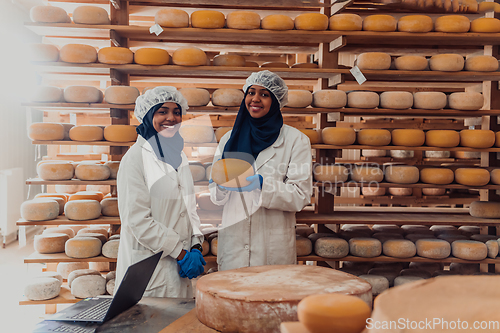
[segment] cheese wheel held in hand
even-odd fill
[[[234,187],[232,188],[248,186],[251,183],[245,179],[248,177],[254,175],[254,171],[251,164],[243,160],[232,158],[225,158],[227,159],[222,159],[214,163],[212,167],[212,178],[214,182],[222,186],[227,187]]]

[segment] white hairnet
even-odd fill
[[[137,119],[141,124],[143,122],[143,118],[150,109],[154,106],[158,104],[162,104],[166,102],[170,102],[177,103],[181,108],[182,115],[185,115],[188,108],[188,104],[185,98],[175,87],[169,86],[160,86],[146,91],[143,95],[139,96],[136,100],[134,114]]]
[[[246,80],[246,82],[243,87],[243,91],[246,92],[249,87],[253,85],[258,85],[263,87],[269,90],[277,99],[280,105],[280,108],[284,107],[288,102],[288,88],[283,79],[276,74],[267,70],[252,73]]]

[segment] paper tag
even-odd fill
[[[350,71],[351,73],[354,77],[360,86],[362,84],[366,81],[366,78],[357,66],[353,66]]]
[[[108,154],[101,154],[101,161],[103,162],[107,162],[108,160]]]
[[[77,122],[77,117],[75,113],[71,113],[70,116],[70,123],[76,126]]]
[[[149,30],[151,34],[154,33],[158,36],[163,32],[163,31],[162,27],[158,24],[154,24],[156,25],[151,26]]]

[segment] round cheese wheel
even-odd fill
[[[191,13],[191,26],[194,28],[198,28],[213,29],[224,28],[225,24],[225,17],[223,13],[218,11],[212,10],[198,10]]]
[[[71,285],[73,281],[77,278],[81,276],[90,275],[96,275],[100,276],[101,275],[99,271],[91,269],[79,269],[72,271],[68,276],[67,283],[68,281],[68,285],[71,289]]]
[[[303,237],[299,235],[296,235],[296,251],[297,257],[301,257],[310,255],[312,251],[312,241],[307,238]]]
[[[56,227],[45,229],[42,234],[45,235],[57,233],[55,234],[66,234],[69,238],[73,238],[75,235],[75,234],[74,230],[68,227],[64,227],[58,226],[60,227]],[[62,200],[61,198],[58,199]]]
[[[398,146],[406,146],[411,147],[422,146],[425,142],[425,134],[422,130],[418,129],[394,129],[391,133],[392,144]]]
[[[358,55],[356,63],[359,69],[363,70],[367,69],[368,70],[388,70],[391,65],[391,57],[389,54],[381,52],[366,52]]]
[[[486,246],[488,251],[488,257],[491,258],[495,258],[498,256],[499,250],[499,244],[497,240],[496,239],[494,240],[487,240],[485,243]]]
[[[112,179],[116,179],[118,170],[119,168],[120,162],[118,161],[109,161],[104,164],[110,169],[110,178]]]
[[[484,97],[481,93],[471,92],[457,92],[449,95],[448,100],[449,106],[451,109],[464,110],[478,110],[482,108],[484,103]]]
[[[311,105],[312,101],[313,101],[313,97],[312,93],[308,90],[289,90],[288,93],[288,102],[286,106],[288,107],[297,108],[304,108],[310,105]]]
[[[437,55],[433,55],[429,60],[429,66],[430,70],[435,71],[462,71],[464,68],[465,61],[463,56],[458,54],[439,54]]]
[[[385,129],[362,129],[357,132],[357,138],[358,144],[362,145],[377,146],[386,146],[390,144],[391,140],[391,132]]]
[[[483,186],[488,184],[490,179],[490,174],[487,169],[475,168],[459,168],[455,170],[455,181],[460,184],[468,186]]]
[[[316,181],[331,182],[335,183],[346,182],[348,178],[349,173],[348,169],[344,166],[340,165],[316,165],[313,172],[314,177]]]
[[[408,283],[410,283],[421,280],[424,280],[425,278],[418,276],[413,276],[409,275],[407,276],[399,276],[394,279],[394,285],[395,287],[398,286]]]
[[[460,130],[460,145],[465,147],[478,148],[488,148],[492,147],[495,143],[496,136],[494,132],[490,130],[480,130],[474,129],[476,130]]]
[[[390,156],[396,158],[413,158],[414,156],[414,151],[410,150],[390,150]]]
[[[378,15],[370,15],[365,17],[363,21],[363,30],[368,31],[391,32],[396,31],[397,23],[397,19],[390,15],[380,14]]]
[[[496,184],[500,184],[500,169],[494,169],[490,171],[490,179],[492,183]]]
[[[65,248],[65,252],[68,257],[81,259],[84,258],[89,258],[97,256],[101,254],[101,250],[102,244],[100,240],[96,238],[92,237],[75,237],[66,241]]]
[[[57,264],[57,273],[59,273],[63,278],[64,279],[68,279],[70,273],[73,271],[81,269],[89,269],[89,263],[85,262],[61,262]]]
[[[46,272],[42,272],[36,275],[35,278],[54,278],[58,280],[62,283],[63,283],[63,279],[62,277],[59,273],[51,271],[44,271]]]
[[[96,180],[104,180],[108,179],[110,175],[110,171],[108,167],[102,164],[79,164],[75,169],[75,177],[81,180],[93,181]]]
[[[117,198],[105,198],[100,202],[101,206],[101,211],[102,215],[106,216],[115,217],[119,217],[118,202]]]
[[[355,166],[351,171],[351,179],[356,182],[375,182],[377,183],[382,181],[384,176],[383,172],[380,168],[376,167],[364,166]]]
[[[198,319],[207,326],[214,329],[235,332],[239,331],[268,333],[269,332],[279,332],[280,323],[284,321],[297,321],[297,305],[306,296],[318,294],[333,293],[356,296],[371,306],[371,286],[366,281],[346,273],[319,266],[297,265],[268,265],[264,266],[247,267],[229,271],[222,271],[209,274],[200,278],[197,283],[196,298],[196,308]]]
[[[404,55],[406,56],[401,56],[396,58],[394,61],[394,65],[398,70],[417,71],[421,71],[425,70],[428,66],[428,61],[425,57],[421,56],[411,55]]]
[[[420,170],[420,179],[423,183],[440,185],[449,184],[453,182],[454,178],[454,174],[453,170],[445,168],[424,168]]]
[[[77,238],[85,237],[89,237],[98,239],[101,243],[103,245],[107,240],[106,236],[105,236],[100,233],[84,232],[74,236]]]
[[[28,131],[28,136],[31,140],[50,141],[56,141],[64,139],[64,128],[62,124],[56,123],[34,123],[29,126]]]
[[[451,245],[452,255],[458,258],[468,260],[482,260],[486,258],[488,254],[487,246],[483,243],[478,241],[468,240],[455,240]]]
[[[299,321],[311,332],[335,332],[356,333],[360,332],[365,328],[367,319],[370,317],[371,309],[367,304],[357,297],[332,293],[333,294],[321,294],[308,296],[298,303],[297,312]]]
[[[208,90],[199,88],[183,88],[178,91],[186,98],[186,99],[188,103],[188,106],[206,106],[210,101],[210,94]]]
[[[413,96],[411,92],[401,91],[385,91],[380,94],[380,105],[382,108],[395,109],[407,109],[412,107],[413,103]]]
[[[475,234],[470,236],[470,239],[477,241],[483,242],[484,243],[489,240],[495,240],[495,242],[498,238],[498,236],[494,235],[479,234]]]
[[[350,145],[354,144],[356,137],[356,133],[353,128],[330,127],[322,129],[321,133],[322,137],[322,141],[326,144],[343,146]]]
[[[133,58],[135,63],[142,65],[168,65],[170,58],[168,51],[158,48],[141,48],[136,51]]]
[[[321,131],[312,129],[300,129],[301,132],[306,135],[309,139],[311,144],[316,144],[321,143]]]
[[[99,202],[95,200],[77,200],[66,203],[65,208],[65,214],[68,219],[73,220],[90,220],[97,219],[101,214],[101,207]]]
[[[66,12],[63,8],[52,6],[45,6],[39,5],[41,6],[35,6],[31,7],[30,12],[30,18],[33,22],[44,23],[70,23],[71,20]]]
[[[74,168],[72,164],[68,162],[62,161],[48,161],[44,163],[39,163],[37,167],[37,172],[39,177],[44,180],[69,180],[73,178],[74,172]]]
[[[449,158],[451,154],[450,155],[450,151],[425,151],[425,157],[428,158]]]
[[[206,53],[202,50],[198,48],[194,47],[183,47],[175,50],[172,56],[172,61],[175,65],[186,66],[202,66],[207,65],[207,61],[208,61]]]
[[[69,86],[64,89],[64,101],[72,103],[101,103],[103,98],[103,94],[101,90],[91,86]]]
[[[212,126],[192,125],[181,126],[179,130],[180,135],[181,135],[186,143],[208,143],[214,141],[214,132]]]
[[[103,134],[103,129],[101,126],[87,125],[82,125],[78,126],[75,126],[70,130],[69,135],[71,140],[76,141],[102,141],[104,137]]]
[[[259,64],[257,62],[251,61],[246,61],[245,63],[245,67],[259,67]]]
[[[419,172],[418,168],[414,166],[402,165],[390,165],[386,167],[385,174],[385,180],[392,183],[409,184],[417,183],[419,179]]]
[[[454,151],[453,154],[455,158],[460,159],[478,159],[481,157],[481,153],[479,152],[473,152],[463,151],[465,152],[458,151]]]
[[[85,275],[77,278],[72,282],[71,291],[72,295],[77,298],[83,298],[95,297],[100,295],[104,295],[106,291],[106,281],[104,277],[96,275]]]
[[[312,104],[314,107],[331,108],[341,108],[347,105],[347,95],[344,91],[340,90],[318,90],[313,93],[313,99]],[[377,104],[378,106],[378,99]]]
[[[483,2],[479,2],[477,11],[480,12],[488,12],[495,11],[496,8],[498,12],[498,4],[494,2],[489,2],[485,1]]]
[[[39,253],[44,254],[57,253],[61,253],[65,251],[65,242],[71,238],[65,233],[47,233],[49,234],[35,235],[34,240],[34,249]]]
[[[35,195],[35,198],[46,198],[48,197],[52,199],[53,197],[62,199],[65,204],[67,202],[69,198],[69,194],[62,193],[64,194],[58,193],[40,193]]]
[[[24,294],[27,299],[34,301],[39,301],[51,299],[56,297],[59,295],[62,283],[58,279],[50,277],[45,277],[41,278],[35,278],[28,282],[24,289]]]
[[[227,14],[226,22],[227,28],[245,30],[258,29],[260,28],[261,20],[260,16],[258,13],[251,11],[234,11]]]
[[[80,229],[77,233],[77,235],[81,235],[87,233],[97,233],[103,235],[105,238],[106,241],[108,237],[108,232],[107,227],[91,226],[93,227],[87,227]]]
[[[189,26],[189,17],[188,13],[182,10],[178,9],[170,8],[161,9],[156,12],[155,17],[155,23],[163,27],[172,28],[184,28]]]
[[[497,71],[499,67],[498,59],[492,56],[486,55],[478,55],[476,56],[472,56],[467,58],[465,62],[465,70],[470,71],[477,71],[482,72]]]
[[[55,45],[49,44],[35,43],[29,45],[30,54],[29,54],[31,61],[50,62],[54,62],[58,61],[59,57],[59,49]]]
[[[299,30],[320,31],[328,29],[329,19],[327,15],[319,13],[303,13],[296,16],[294,21],[295,27],[298,31]]]
[[[133,104],[139,96],[140,94],[139,90],[135,87],[127,86],[111,86],[105,89],[105,102],[112,104]]]
[[[364,275],[359,275],[358,277],[363,279],[370,283],[372,287],[372,294],[373,296],[377,296],[384,291],[388,289],[389,289],[389,283],[388,279],[383,276],[362,274]]]
[[[361,189],[361,191],[362,195],[366,197],[371,196],[382,196],[386,194],[386,190],[387,189],[374,186],[375,187],[367,186],[363,186]]]
[[[446,16],[441,16],[435,19],[435,31],[440,32],[456,32],[461,33],[469,31],[471,24],[470,20],[466,16],[460,15],[444,15]]]
[[[104,197],[106,195],[110,193],[110,185],[87,185],[85,191],[83,191],[87,193],[90,192],[96,192],[96,194],[100,195],[100,199],[101,201]]]
[[[471,33],[472,32],[485,33],[496,33],[500,32],[500,20],[496,18],[492,18],[483,17],[475,19],[471,22],[470,28]]]
[[[414,193],[413,192],[412,188],[396,188],[392,187],[388,189],[389,194],[390,194],[394,196],[410,196]]]
[[[216,89],[212,94],[212,103],[217,106],[240,106],[241,103],[244,97],[244,92],[238,89],[226,88],[222,88],[220,89]]]
[[[319,68],[319,65],[315,63],[296,63],[289,67],[292,68]]]
[[[106,282],[106,291],[108,294],[113,296],[114,295],[115,283],[115,279],[113,279],[111,280]]]
[[[109,125],[104,128],[104,138],[106,141],[117,142],[131,142],[136,141],[137,137],[136,127],[133,125]]]
[[[416,246],[412,241],[403,239],[389,239],[383,243],[383,254],[390,257],[401,258],[408,258],[412,257],[416,255]]]
[[[216,129],[215,132],[216,141],[219,142],[220,142],[221,138],[228,132],[232,130],[232,127],[220,127]]]
[[[203,165],[201,163],[197,162],[189,162],[189,166],[192,176],[194,182],[200,181],[205,179],[205,169]]]
[[[397,26],[398,31],[405,32],[413,32],[422,33],[429,32],[433,30],[433,23],[432,18],[426,15],[409,15],[401,17],[398,21]]]
[[[123,47],[105,47],[98,50],[98,62],[108,64],[129,64],[133,63],[134,57],[134,53],[127,48]]]
[[[239,55],[233,54],[220,54],[213,57],[213,65],[216,66],[222,66],[241,67],[245,67],[246,62],[244,57]]]
[[[54,102],[59,102],[63,100],[63,90],[60,88],[52,86],[37,86],[30,96],[30,100],[33,102],[49,103]]]
[[[314,245],[314,251],[317,255],[322,257],[327,258],[333,259],[346,257],[349,253],[349,243],[345,240],[340,238],[332,237],[324,237],[317,239]]]
[[[416,241],[417,254],[422,257],[426,258],[435,259],[443,259],[448,257],[451,253],[451,248],[450,243],[444,240],[438,239],[420,239]]]
[[[459,132],[452,130],[430,130],[426,132],[426,139],[425,143],[427,146],[442,147],[454,147],[458,146],[460,141],[460,137]]]
[[[118,239],[114,239],[116,240],[110,240],[105,243],[102,247],[102,253],[104,257],[108,258],[112,258],[116,259],[118,256],[118,252],[120,240]]]
[[[98,54],[95,47],[89,45],[81,44],[66,44],[60,49],[59,56],[60,60],[64,62],[73,63],[79,63],[83,64],[88,63],[95,63],[98,58]]]
[[[481,228],[478,226],[461,226],[457,229],[459,230],[464,234],[471,236],[471,235],[476,234],[480,234]]]
[[[222,186],[227,187],[234,187],[232,188],[248,186],[249,182],[245,179],[248,177],[254,175],[254,170],[252,166],[247,162],[243,160],[232,158],[226,158],[216,161],[212,166],[211,172],[212,180],[216,183]]]
[[[214,204],[211,200],[210,197],[210,193],[201,193],[197,195],[197,203],[199,208],[203,210],[214,211],[219,211],[223,209],[223,206],[219,206]]]
[[[386,150],[368,149],[362,149],[361,152],[362,156],[365,157],[379,157],[386,156]]]
[[[362,30],[363,20],[359,15],[355,14],[335,14],[330,17],[329,22],[329,29],[336,31],[358,31]]]
[[[483,218],[500,218],[500,202],[486,201],[475,201],[470,204],[469,211],[470,215],[474,217]]]
[[[100,272],[106,272],[110,270],[109,266],[109,262],[90,262],[89,264],[89,268],[92,269],[96,270]]]
[[[274,62],[270,61],[272,62],[265,62],[260,65],[261,68],[289,68],[289,65],[283,62]]]
[[[110,25],[110,20],[107,11],[103,8],[95,6],[79,6],[74,9],[72,16],[74,23],[78,24],[101,25]]]
[[[376,92],[364,91],[354,91],[347,94],[347,106],[354,108],[374,108],[378,107],[380,99],[378,94]]]
[[[351,238],[349,241],[349,246],[350,254],[354,256],[362,257],[366,258],[370,258],[379,256],[382,252],[382,246],[381,242],[377,239],[371,238]]]
[[[415,92],[413,95],[413,108],[424,109],[429,109],[433,110],[442,109],[447,105],[447,99],[446,95],[442,92]]]
[[[218,243],[218,239],[219,238],[215,237],[210,241],[210,250],[212,254],[213,255],[217,256]]]
[[[107,273],[105,277],[107,282],[111,281],[109,280],[114,280],[116,277],[116,271],[109,271],[111,272]]]
[[[294,28],[294,20],[288,16],[287,15],[277,14],[273,14],[275,15],[270,15],[266,16],[262,19],[261,24],[262,29],[269,30],[276,30],[280,31],[287,30],[293,30]]]
[[[368,275],[371,276],[375,275],[376,276],[382,276],[389,281],[389,286],[393,286],[395,278],[397,277],[399,273],[399,269],[397,269],[390,267],[376,267],[374,268],[373,268],[368,271]]]

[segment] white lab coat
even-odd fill
[[[186,155],[182,152],[182,162],[177,172],[168,164],[158,160],[150,144],[140,135],[135,143],[122,158],[117,177],[118,204],[121,221],[121,235],[117,262],[116,289],[121,282],[128,266],[161,251],[163,253],[144,294],[145,297],[178,297],[185,298],[192,297],[193,293],[190,279],[180,277],[176,258],[182,250],[190,250],[191,246],[203,242],[203,236],[199,229],[200,221],[196,211],[196,201],[194,193],[194,185]]]
[[[263,176],[263,183],[262,190],[257,189],[250,192],[242,192],[249,216],[247,217],[240,192],[222,190],[214,183],[210,184],[211,200],[218,205],[224,205],[221,227],[218,234],[218,260],[219,270],[225,270],[251,266],[285,264],[296,264],[296,258],[295,213],[302,210],[310,201],[312,193],[312,161],[310,141],[307,136],[298,130],[284,124],[277,139],[271,146],[260,152],[255,163],[255,172]],[[228,132],[221,140],[217,149],[214,163],[221,158],[222,152],[231,132]]]

